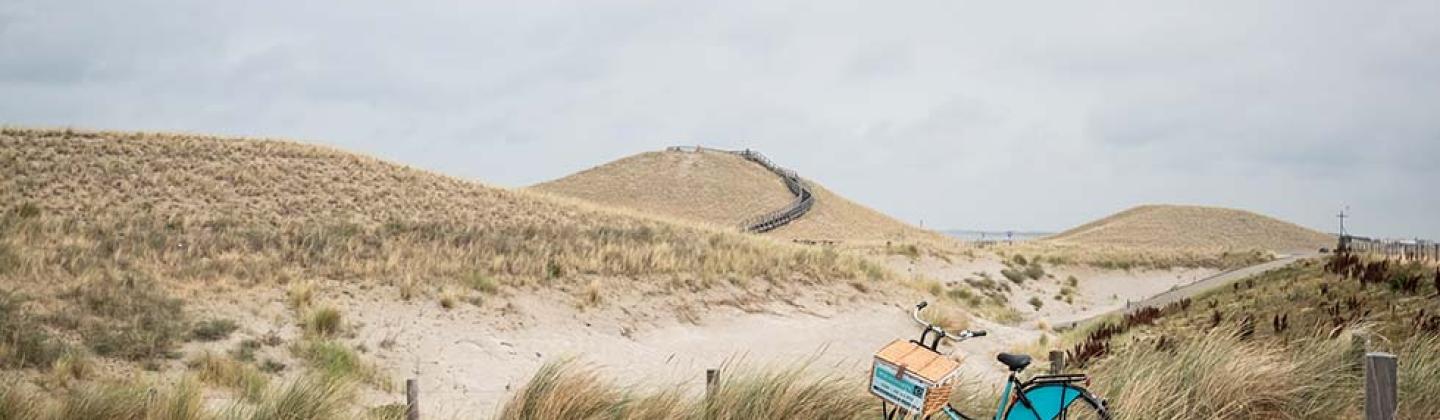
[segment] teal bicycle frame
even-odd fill
[[[1101,418],[1110,418],[1104,402],[1074,383],[1089,381],[1084,374],[1038,375],[1022,383],[1017,376],[1025,365],[1013,366],[996,407],[992,420],[1051,420],[1064,415],[1069,407],[1083,397],[1087,403],[1094,406]],[[958,342],[969,338],[985,336],[986,332],[982,330],[972,331],[967,330],[952,334],[921,320],[918,312],[927,305],[922,301],[915,309],[912,315],[916,322],[927,327],[919,340],[911,341],[938,354],[939,341],[946,338]],[[974,420],[947,404],[937,413],[942,413],[952,420]],[[882,413],[886,420],[909,417],[909,413],[902,416],[899,408],[889,409],[882,398]],[[923,416],[918,413],[912,413],[917,419]],[[1008,363],[1002,353],[1002,362]],[[933,339],[927,342],[927,337],[932,337],[933,332]]]
[[[1012,374],[1006,381],[1006,385],[996,406],[996,410],[993,416],[993,420],[1046,420],[1055,418],[1066,408],[1087,392],[1083,389],[1066,383],[1047,381],[1045,377],[1037,378],[1043,382],[1020,383]],[[975,420],[947,405],[940,411],[952,420]],[[1010,407],[1011,394],[1018,385],[1023,388],[1023,392],[1016,396],[1015,407]],[[1009,417],[1005,416],[1006,408],[1010,408]],[[1073,376],[1063,375],[1068,378]]]

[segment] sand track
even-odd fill
[[[841,305],[814,303],[768,305],[763,312],[748,312],[733,308],[714,308],[695,324],[668,319],[638,324],[603,314],[554,305],[553,300],[534,297],[516,297],[514,306],[527,325],[516,327],[493,323],[493,317],[480,311],[443,311],[430,305],[395,302],[369,302],[352,316],[366,326],[357,339],[372,349],[371,358],[398,383],[409,377],[419,378],[427,412],[443,416],[492,413],[546,361],[573,358],[616,382],[641,388],[682,386],[694,393],[702,389],[705,369],[724,366],[757,367],[810,363],[818,370],[859,376],[867,373],[871,354],[892,340],[913,338],[919,331],[907,315],[912,298],[899,297],[880,302],[859,301]],[[1038,333],[1009,327],[985,324],[992,334],[957,347],[970,373],[998,378],[1001,373],[992,359],[995,352],[1036,339]],[[369,397],[375,404],[394,402],[396,395],[377,392]],[[389,338],[395,345],[383,349],[374,344]]]

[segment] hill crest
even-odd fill
[[[701,148],[643,152],[534,186],[530,189],[611,206],[714,225],[732,229],[751,217],[784,207],[794,199],[784,182],[769,170],[734,153]],[[915,227],[839,196],[810,179],[805,179],[815,196],[814,205],[805,215],[765,234],[783,239],[798,240],[835,241],[848,243],[897,242],[942,242],[948,240],[943,235]]]
[[[1224,249],[1255,249],[1277,251],[1310,251],[1335,244],[1332,236],[1285,221],[1245,210],[1208,206],[1151,204],[1137,206],[1047,237],[1045,241],[1070,244],[1175,249],[1219,248]]]

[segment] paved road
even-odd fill
[[[1282,257],[1268,262],[1222,272],[1175,289],[1164,292],[1138,302],[1133,302],[1127,307],[1096,315],[1069,323],[1070,328],[1110,315],[1120,313],[1127,313],[1151,306],[1159,307],[1221,287],[1228,285],[1233,282],[1284,267],[1294,262],[1304,259],[1317,257],[1321,255],[1317,253],[1307,253]]]

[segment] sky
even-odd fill
[[[1337,212],[1348,205],[1350,231],[1374,236],[1440,238],[1440,32],[1438,1],[1096,1],[720,2],[242,1],[136,1],[0,0],[0,124],[275,137],[330,145],[497,186],[524,187],[633,154],[679,144],[753,149],[849,198],[909,222],[935,228],[1056,231],[1143,203],[1199,204],[1247,209],[1334,232]]]

